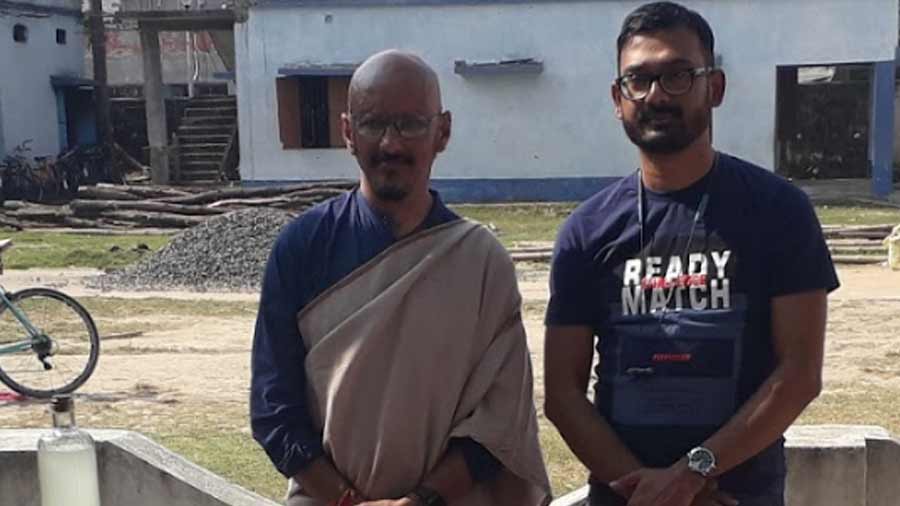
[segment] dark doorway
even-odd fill
[[[871,67],[867,65],[838,65],[810,67],[786,66],[777,68],[777,90],[775,156],[778,174],[799,179],[870,178],[868,157],[871,80]]]

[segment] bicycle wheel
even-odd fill
[[[71,393],[85,383],[96,367],[100,348],[99,336],[95,325],[87,310],[71,297],[55,290],[43,288],[31,288],[7,295],[11,301],[27,318],[40,335],[27,349],[0,354],[0,380],[12,389],[24,395],[37,398],[47,398],[56,394]],[[9,307],[3,306],[0,310],[0,348],[29,339],[26,331]]]

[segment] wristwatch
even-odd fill
[[[709,477],[716,469],[716,459],[714,454],[709,449],[699,446],[690,450],[687,454],[687,464],[689,469],[705,477]]]
[[[446,506],[446,503],[443,497],[436,491],[428,487],[420,486],[406,496],[414,501],[420,506]]]

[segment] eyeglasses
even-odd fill
[[[666,93],[672,96],[682,95],[690,91],[696,77],[706,75],[718,70],[714,67],[705,66],[696,68],[674,71],[658,74],[628,74],[619,77],[614,81],[626,99],[634,101],[644,100],[650,93],[653,83],[657,82]]]
[[[356,132],[360,135],[372,139],[381,139],[385,134],[388,128],[392,126],[401,137],[405,139],[412,139],[419,138],[427,134],[429,128],[432,121],[443,113],[438,113],[429,117],[407,116],[391,119],[376,118],[366,119],[355,123]]]

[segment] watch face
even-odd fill
[[[707,448],[698,447],[690,451],[688,455],[688,464],[690,469],[705,475],[711,472],[715,466],[715,457]]]

